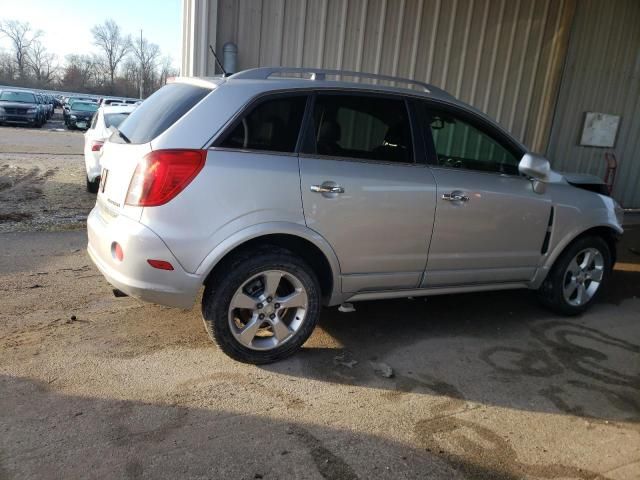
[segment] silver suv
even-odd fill
[[[101,181],[96,205],[88,219],[89,255],[116,291],[151,302],[190,309],[203,285],[202,312],[206,329],[223,351],[238,361],[268,363],[292,354],[305,342],[318,322],[321,308],[355,301],[519,288],[535,290],[546,305],[563,314],[574,315],[586,310],[608,279],[615,259],[616,240],[622,232],[620,207],[605,192],[596,178],[556,174],[545,159],[532,153],[488,117],[437,88],[415,81],[351,72],[260,67],[225,78],[185,78],[164,87],[148,99],[123,122],[103,147]]]

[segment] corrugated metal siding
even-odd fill
[[[223,43],[234,41],[239,49],[239,68],[273,65],[335,68],[387,74],[419,79],[443,88],[494,117],[532,149],[542,151],[546,146],[562,65],[564,61],[575,0],[218,0],[217,49],[221,55]]]
[[[622,116],[615,148],[619,164],[613,195],[625,207],[640,208],[640,2],[636,0],[617,0],[604,2],[600,0],[581,0],[578,5],[551,137],[549,145],[548,154],[555,168],[560,170],[586,172],[603,177],[605,170],[604,153],[610,149],[578,146],[585,112],[592,111]]]

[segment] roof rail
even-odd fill
[[[276,74],[285,74],[289,73],[310,75],[310,80],[325,81],[327,76],[346,76],[371,79],[388,81],[417,86],[423,89],[427,93],[432,93],[433,87],[427,83],[415,80],[371,73],[340,70],[288,67],[261,67],[242,71],[232,75],[227,78],[236,79],[265,80]]]

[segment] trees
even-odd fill
[[[94,26],[91,31],[94,38],[94,44],[101,49],[104,56],[105,65],[109,74],[111,93],[113,93],[114,83],[116,71],[119,65],[127,54],[131,49],[131,39],[129,35],[125,36],[121,33],[119,25],[113,19],[107,19],[103,24]]]
[[[142,36],[133,43],[133,52],[138,64],[140,79],[139,78],[140,96],[142,97],[148,92],[152,90],[156,79],[156,73],[157,63],[161,53],[158,45],[150,42]]]
[[[45,47],[39,39],[35,39],[32,43],[27,55],[27,59],[26,61],[34,76],[37,86],[47,86],[54,80],[54,76],[57,70],[57,66],[54,65],[55,59],[55,55],[47,51]]]
[[[158,45],[145,38],[139,37],[133,42],[130,35],[124,33],[119,25],[113,19],[107,19],[104,23],[96,25],[91,29],[94,41],[95,51],[90,53],[74,53],[66,56],[61,64],[55,55],[47,50],[47,44],[42,31],[32,29],[29,23],[16,20],[0,21],[0,38],[8,38],[10,47],[4,50],[0,47],[0,84],[36,88],[58,89],[59,90],[133,97],[140,95],[147,96],[166,83],[167,78],[178,75],[177,70],[173,68],[170,57],[163,57]]]
[[[0,32],[10,39],[14,53],[14,58],[17,68],[18,76],[21,81],[26,80],[26,71],[28,64],[28,54],[33,42],[43,35],[41,31],[32,31],[30,24],[27,22],[22,22],[15,20],[0,22]]]
[[[85,91],[89,90],[91,80],[95,78],[96,68],[95,62],[92,56],[84,54],[71,54],[66,56],[66,64],[63,72],[62,83],[67,89],[75,91]]]
[[[9,20],[0,23],[0,32],[9,38],[13,47],[14,57],[18,72],[18,78],[23,81],[26,79],[26,73],[29,50],[33,42],[42,36],[42,32],[38,30],[37,32],[32,31],[29,22],[20,22],[16,20]]]

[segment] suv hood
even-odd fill
[[[604,184],[604,181],[599,177],[595,175],[590,174],[578,173],[570,173],[564,172],[560,174],[565,178],[568,183],[573,184]]]

